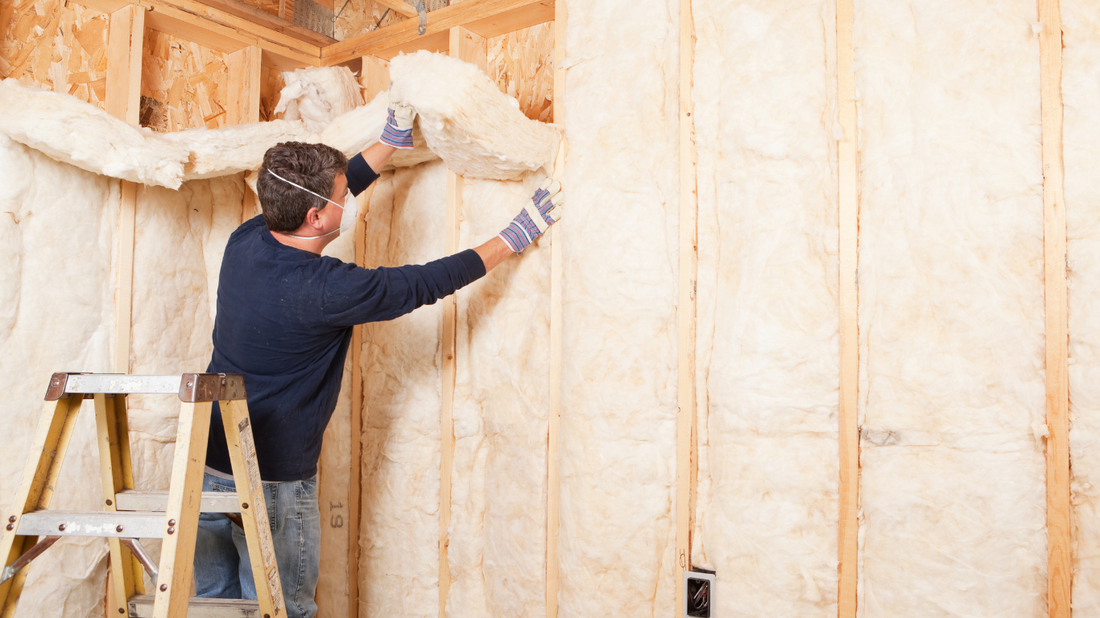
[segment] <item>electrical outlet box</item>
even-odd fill
[[[697,568],[694,568],[690,571],[685,571],[683,581],[684,591],[683,618],[715,618],[713,610],[715,599],[715,572]]]

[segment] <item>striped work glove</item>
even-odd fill
[[[416,113],[412,107],[402,103],[391,102],[388,109],[388,118],[379,142],[383,143],[398,149],[410,149],[414,148],[412,133],[414,120]]]
[[[510,224],[499,235],[515,253],[520,253],[560,218],[563,199],[560,183],[552,179],[546,179],[528,202],[524,202],[522,209]]]

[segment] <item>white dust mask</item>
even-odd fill
[[[358,204],[355,197],[349,189],[345,195],[344,204],[342,205],[331,200],[295,183],[285,179],[268,169],[264,168],[269,174],[284,182],[318,197],[334,205],[342,210],[342,215],[339,229],[328,233],[316,236],[300,236],[282,233],[285,236],[298,239],[309,239],[322,238],[329,235],[346,233],[352,230],[355,226]]]

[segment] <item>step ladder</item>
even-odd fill
[[[244,529],[259,601],[193,599],[191,615],[224,615],[284,618],[285,610],[248,414],[243,377],[236,374],[188,374],[163,376],[57,373],[50,379],[45,405],[24,472],[0,541],[0,556],[6,560],[0,578],[0,618],[12,617],[27,575],[27,564],[64,536],[107,537],[110,548],[110,578],[107,615],[182,618],[187,617],[193,570],[193,559],[199,512],[224,512]],[[167,492],[135,491],[132,471],[126,401],[130,394],[177,394],[181,402],[170,488]],[[85,398],[94,401],[104,499],[101,511],[81,512],[49,510],[65,453]],[[201,493],[212,404],[219,400],[237,493]],[[149,538],[163,539],[159,568],[154,564],[138,540]],[[143,569],[149,573],[156,589],[153,595],[144,594]]]

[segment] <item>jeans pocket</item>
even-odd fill
[[[217,492],[232,493],[236,491],[235,487],[233,486],[213,482],[210,486],[211,487],[210,491]]]

